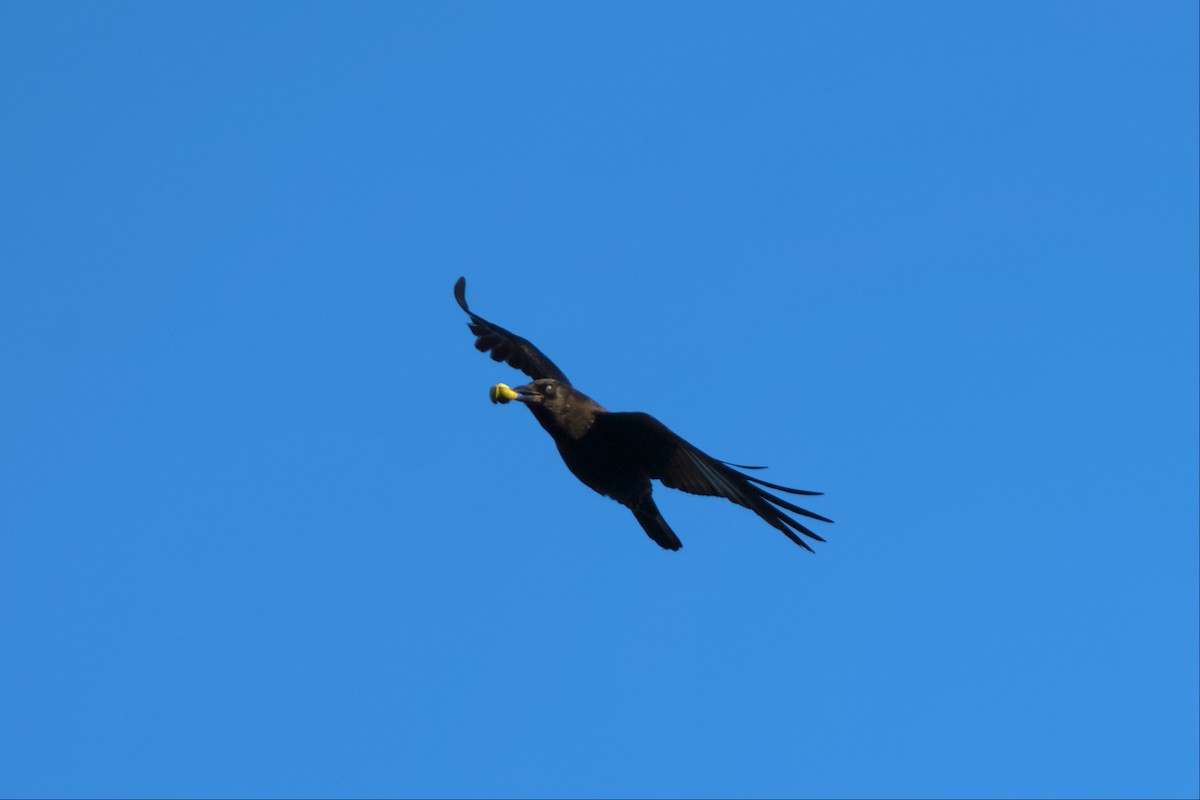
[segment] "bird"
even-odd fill
[[[823,493],[791,488],[749,476],[738,470],[759,470],[765,467],[735,464],[714,458],[679,436],[656,418],[643,412],[611,412],[572,385],[565,374],[531,342],[473,313],[466,302],[466,277],[460,277],[454,285],[455,301],[469,317],[468,328],[477,337],[473,346],[495,361],[508,364],[533,380],[513,389],[502,383],[490,388],[493,403],[522,402],[551,437],[568,469],[586,486],[628,508],[649,537],[665,550],[678,551],[683,543],[663,517],[654,500],[652,481],[692,494],[722,497],[749,509],[805,550],[814,551],[802,536],[822,543],[826,540],[786,512],[827,523],[833,521],[786,500],[766,489],[797,495],[817,496]]]

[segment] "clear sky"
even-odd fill
[[[0,11],[0,578],[0,796],[1196,797],[1198,778],[1198,13],[1195,2],[1074,3],[3,3]],[[612,410],[646,410],[716,457],[770,467],[766,479],[827,493],[809,505],[836,520],[811,555],[742,508],[661,488],[655,496],[685,548],[660,551],[625,509],[579,485],[524,407],[490,405],[487,387],[523,376],[476,353],[451,289],[464,274],[475,310],[537,343],[582,389]]]

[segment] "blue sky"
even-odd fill
[[[1198,658],[1197,10],[1194,3],[38,4],[0,5],[0,360],[7,386],[0,394],[0,794],[26,796],[1194,797],[1200,792]],[[488,404],[487,387],[522,376],[477,354],[450,290],[463,274],[476,311],[530,338],[607,408],[647,411],[718,457],[771,467],[766,479],[825,492],[810,507],[837,520],[813,556],[731,503],[661,490],[655,496],[685,548],[661,552],[624,509],[577,483],[525,408]]]

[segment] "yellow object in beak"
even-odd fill
[[[508,386],[502,383],[500,383],[491,387],[489,391],[489,396],[492,402],[502,404],[507,403],[517,398],[519,395]]]

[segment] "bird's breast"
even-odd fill
[[[627,504],[642,495],[649,487],[649,479],[627,450],[600,433],[593,426],[578,438],[555,438],[558,449],[569,470],[581,481],[595,491]]]

